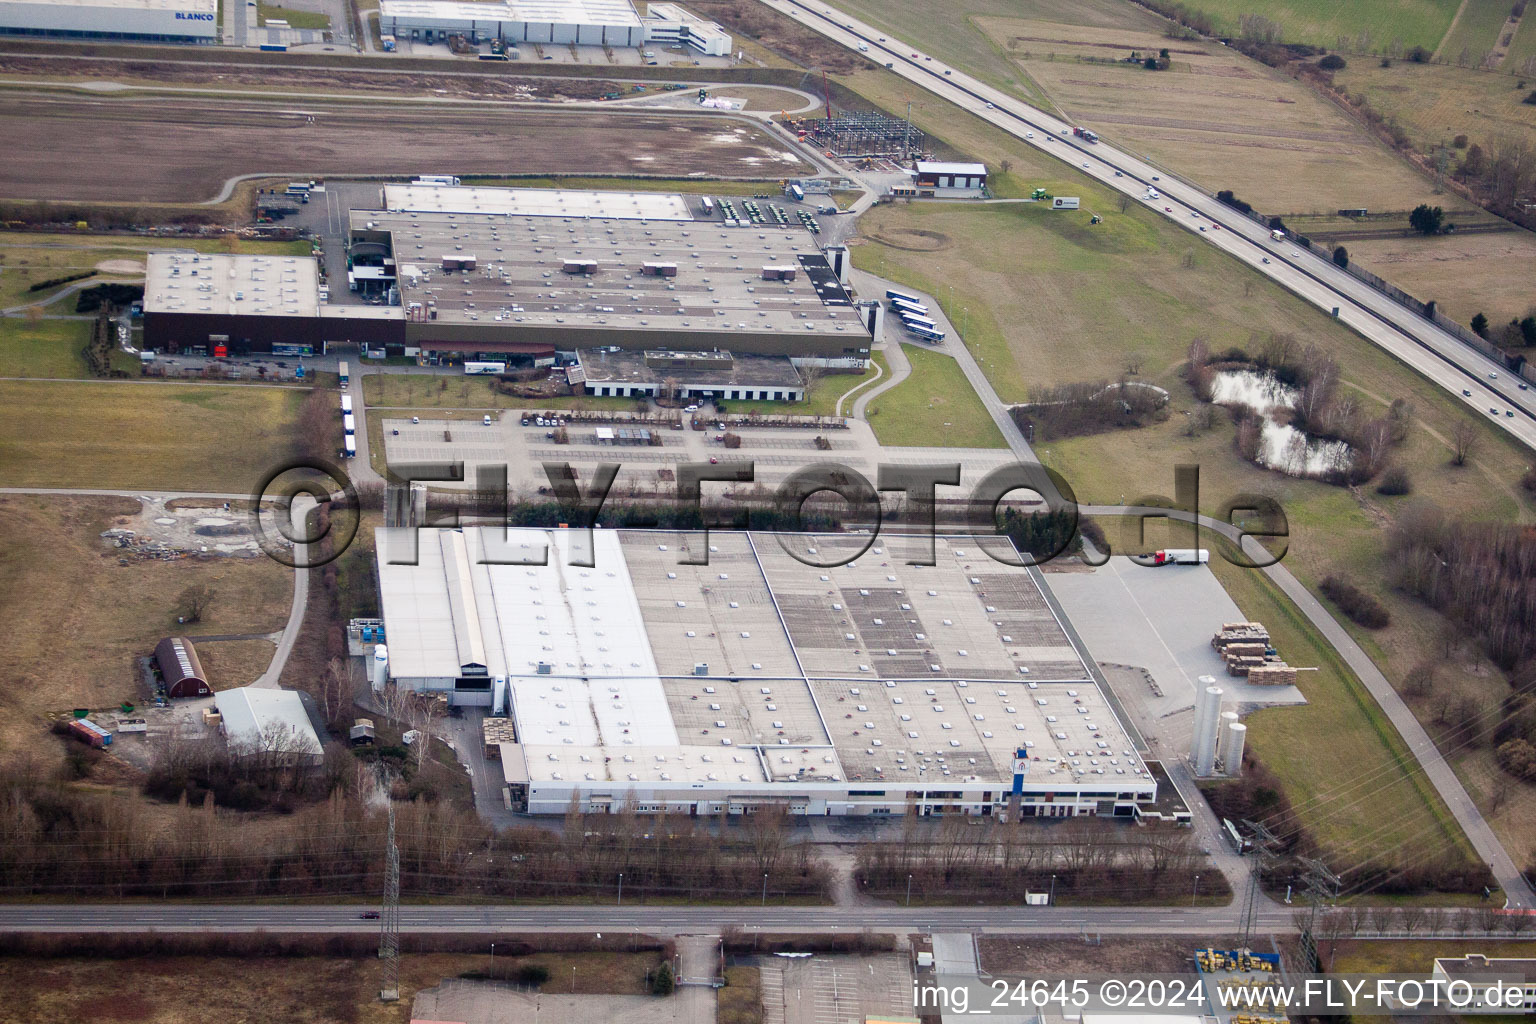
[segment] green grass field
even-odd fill
[[[754,412],[765,415],[783,414],[813,416],[835,416],[839,398],[874,377],[875,371],[872,367],[863,374],[822,373],[813,383],[806,400],[799,403],[764,401],[731,401],[727,403],[728,411],[733,414],[744,414]]]
[[[1004,439],[955,361],[944,354],[907,346],[905,352],[912,365],[912,373],[905,381],[873,400],[865,412],[880,444],[894,446],[977,448],[1005,447]]]
[[[0,420],[0,478],[13,487],[133,488],[223,492],[251,491],[265,471],[292,455],[297,410],[306,392],[293,388],[116,382],[0,382],[0,404],[7,412]]]
[[[90,336],[92,322],[83,320],[44,320],[32,321],[19,317],[0,320],[0,377],[67,378],[86,377],[88,373],[82,352]],[[115,349],[112,356],[114,368],[138,374],[138,358]],[[73,308],[73,296],[68,299],[69,309]]]
[[[1236,34],[1242,14],[1257,13],[1281,24],[1283,41],[1337,47],[1340,37],[1348,37],[1353,47],[1364,41],[1368,51],[1396,42],[1406,49],[1418,45],[1433,51],[1448,31],[1461,0],[1270,0],[1260,5],[1247,0],[1194,0],[1188,5],[1215,17],[1219,34]]]
[[[935,295],[1005,400],[1022,400],[1035,385],[1118,377],[1133,360],[1141,377],[1168,388],[1174,397],[1169,420],[1145,429],[1043,443],[1038,450],[1045,461],[1066,476],[1082,500],[1114,503],[1171,491],[1173,466],[1188,462],[1200,466],[1204,509],[1212,514],[1230,496],[1258,491],[1282,500],[1294,534],[1287,565],[1311,588],[1332,571],[1355,579],[1388,605],[1398,625],[1360,639],[1391,679],[1399,679],[1432,645],[1437,617],[1388,588],[1381,573],[1387,528],[1401,511],[1423,501],[1476,518],[1530,520],[1533,510],[1517,483],[1529,457],[1474,416],[1482,439],[1474,466],[1452,471],[1446,439],[1468,414],[1457,401],[1324,315],[1147,213],[1109,208],[1104,224],[1089,226],[1087,210],[1071,214],[1031,205],[975,206],[915,204],[877,208],[862,223],[864,239],[853,249],[858,266]],[[1412,472],[1416,492],[1408,498],[1387,498],[1275,475],[1236,457],[1231,424],[1222,416],[1212,429],[1190,437],[1185,416],[1196,404],[1180,372],[1190,338],[1204,337],[1213,349],[1253,345],[1255,323],[1324,346],[1340,361],[1345,388],[1378,416],[1397,395],[1413,403],[1417,427],[1396,457]],[[1266,710],[1252,725],[1250,740],[1302,799],[1325,795],[1337,783],[1326,751],[1347,735],[1373,736],[1372,763],[1391,765],[1399,753],[1377,729],[1376,710],[1355,700],[1355,684],[1299,622],[1286,639],[1300,651],[1290,661],[1325,668],[1302,684],[1321,711]],[[1330,842],[1343,843],[1352,830],[1372,831],[1382,821],[1413,821],[1411,829],[1444,843],[1439,809],[1399,773],[1382,801],[1315,815],[1314,825]],[[1287,603],[1263,592],[1233,592],[1245,612],[1278,622],[1295,614]],[[1457,686],[1480,684],[1493,700],[1499,675],[1474,662],[1446,669]],[[1506,839],[1517,839],[1518,825],[1499,822]],[[1083,188],[1085,206],[1099,203]]]
[[[1292,603],[1260,573],[1213,559],[1213,570],[1247,618],[1264,622],[1276,647],[1290,663],[1318,668],[1303,675],[1300,686],[1307,699],[1306,706],[1265,709],[1248,716],[1250,749],[1285,782],[1288,795],[1336,869],[1366,860],[1381,849],[1398,848],[1405,859],[1457,849],[1470,852],[1449,812],[1415,768],[1413,758],[1376,703],[1327,643],[1320,641]],[[1337,752],[1349,750],[1347,771],[1341,771]]]
[[[258,0],[258,25],[266,25],[269,20],[276,19],[286,21],[293,29],[308,29],[319,30],[328,29],[331,24],[331,17],[324,13],[294,9],[266,3],[262,0]]]
[[[1464,50],[1474,64],[1479,63],[1482,55],[1494,47],[1512,6],[1507,0],[1467,0],[1456,22],[1439,45],[1440,59],[1456,61]]]

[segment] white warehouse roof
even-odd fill
[[[384,206],[388,212],[435,213],[685,221],[694,220],[685,199],[680,194],[434,185],[426,184],[387,184],[384,188]],[[464,4],[477,7],[481,4]]]
[[[469,2],[462,0],[380,0],[380,16],[386,20],[393,18],[440,22],[475,22],[483,25],[497,21],[602,26],[640,27],[640,19],[629,0],[505,0],[501,3]]]
[[[949,174],[954,175],[983,176],[987,173],[985,165],[980,163],[939,162],[917,161],[916,166],[917,173]]]
[[[178,253],[156,252],[147,257],[144,308],[147,313],[170,312],[192,314],[318,316],[318,263],[313,257]]]
[[[322,752],[321,745],[297,692],[290,690],[244,687],[215,693],[214,698],[230,746],[238,752],[272,751],[298,754],[318,758]]]

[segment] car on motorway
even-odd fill
[[[1300,256],[1299,251],[1292,250],[1291,255],[1294,258],[1299,258]]]
[[[380,919],[380,912],[378,911],[371,910],[361,912],[359,916],[361,919],[372,920]]]
[[[1487,377],[1491,380],[1497,380],[1498,376],[1497,372],[1489,372]]]
[[[1523,383],[1519,383],[1518,386],[1520,390],[1528,390],[1529,388],[1527,384]]]
[[[1067,129],[1062,129],[1060,132],[1061,135],[1065,136],[1069,134]]]
[[[879,37],[879,42],[884,43],[887,41],[885,37]]]
[[[995,109],[994,103],[988,102],[987,101],[985,105],[987,109]]]
[[[1200,215],[1198,211],[1191,211],[1191,217],[1198,218]]]
[[[1270,259],[1266,256],[1261,258],[1261,262],[1264,264],[1270,264]]]
[[[1207,230],[1205,225],[1201,225],[1200,224],[1199,229],[1201,232],[1205,232]]]
[[[1119,177],[1123,177],[1123,172],[1117,170],[1114,172],[1114,176]]]
[[[915,52],[911,54],[911,58],[916,60],[919,56],[919,54],[915,53]]]
[[[951,75],[952,73],[950,69],[946,69],[943,73],[947,76]]]
[[[1498,411],[1496,407],[1490,407],[1489,410],[1490,414],[1496,417],[1498,415]]]
[[[1173,212],[1171,206],[1165,206],[1165,212],[1171,213]]]
[[[1080,165],[1085,169],[1089,169],[1090,165],[1086,162],[1084,162]]]
[[[1026,139],[1033,139],[1034,137],[1033,132],[1026,132]]]
[[[1219,230],[1221,225],[1213,223],[1211,226],[1213,231],[1214,230]]]
[[[1508,418],[1514,418],[1515,413],[1511,410],[1506,410],[1504,415]]]
[[[1158,181],[1160,180],[1160,176],[1156,175],[1152,175],[1152,180],[1154,181]]]

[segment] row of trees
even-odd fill
[[[1026,893],[1047,891],[1091,901],[1165,903],[1192,897],[1203,860],[1188,830],[1169,827],[1131,830],[1120,823],[1085,817],[1049,824],[1022,824],[954,815],[944,817],[937,827],[909,812],[900,839],[861,846],[856,860],[856,879],[869,894],[901,901],[910,886],[913,899],[961,903],[1024,903]],[[1206,871],[1200,891],[1213,894],[1228,892],[1220,872]]]
[[[1536,654],[1536,538],[1514,523],[1468,522],[1446,517],[1436,509],[1409,510],[1390,532],[1388,543],[1388,573],[1393,585],[1425,601],[1481,641],[1489,658],[1502,668],[1510,671]]]
[[[189,897],[230,899],[243,897],[366,894],[382,891],[384,855],[382,798],[369,767],[353,761],[328,798],[281,815],[254,816],[215,809],[213,796],[159,808],[109,792],[65,785],[22,758],[13,758],[0,769],[0,896]],[[790,844],[787,823],[769,813],[728,831],[691,819],[572,815],[562,835],[534,826],[495,832],[468,807],[419,800],[397,804],[396,815],[404,894],[539,900],[610,899],[623,872],[625,898],[672,898],[756,902],[765,886],[771,898],[819,898],[826,890],[827,874],[805,844]]]

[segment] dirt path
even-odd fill
[[[1431,57],[1432,62],[1440,60],[1442,55],[1442,50],[1446,43],[1453,35],[1461,18],[1467,9],[1470,0],[1462,0],[1452,21]]]

